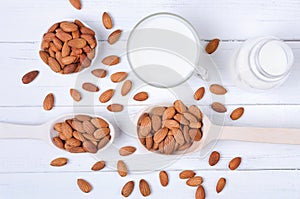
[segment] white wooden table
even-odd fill
[[[114,17],[115,27],[128,31],[141,19],[150,14],[161,11],[173,12],[181,15],[190,21],[196,28],[203,41],[216,37],[222,40],[220,47],[212,57],[216,63],[222,75],[224,86],[230,91],[226,96],[226,102],[229,112],[239,106],[244,106],[246,110],[245,115],[238,121],[232,122],[227,114],[225,125],[273,127],[300,128],[299,120],[300,106],[300,83],[299,79],[300,71],[300,2],[296,0],[249,0],[245,1],[233,0],[216,1],[192,0],[187,1],[177,0],[156,0],[148,1],[126,0],[103,1],[93,0],[82,0],[83,6],[81,11],[74,10],[67,0],[11,0],[1,2],[0,37],[0,64],[1,68],[0,101],[0,121],[29,124],[41,124],[62,114],[72,112],[74,104],[68,94],[70,87],[81,87],[76,83],[76,76],[64,77],[55,74],[42,64],[38,56],[38,51],[42,34],[52,23],[68,18],[79,18],[95,29],[101,40],[101,53],[100,58],[110,54],[125,51],[119,46],[125,46],[125,40],[120,41],[118,45],[110,46],[104,41],[109,33],[103,29],[100,19],[103,12],[107,11]],[[204,178],[204,184],[208,198],[300,198],[300,146],[231,142],[218,142],[214,149],[220,151],[222,157],[220,163],[214,167],[208,167],[207,157],[201,159],[198,154],[186,155],[166,169],[170,175],[170,185],[163,189],[159,184],[157,171],[138,174],[133,172],[126,178],[121,179],[112,167],[96,173],[89,170],[95,159],[88,155],[67,155],[39,141],[31,140],[0,140],[0,199],[24,198],[121,198],[120,189],[128,181],[132,179],[136,181],[136,188],[130,198],[141,198],[138,188],[138,180],[143,177],[150,182],[152,193],[149,198],[194,198],[195,188],[187,187],[184,181],[178,179],[178,173],[184,169],[193,169]],[[245,39],[261,35],[273,35],[285,40],[293,49],[295,56],[295,64],[291,75],[284,85],[272,91],[255,93],[250,93],[235,87],[229,75],[228,67],[229,61],[234,51]],[[91,108],[114,123],[112,115],[106,111],[105,105],[96,102],[99,94],[95,94],[93,103],[83,98],[78,108],[87,111]],[[51,91],[56,95],[56,106],[51,112],[45,112],[42,108],[43,97]],[[33,69],[40,69],[40,75],[32,84],[24,86],[21,82],[22,75]],[[84,194],[77,188],[76,181],[77,177],[86,179],[95,187],[90,194]],[[53,168],[48,165],[51,160],[62,155],[70,158],[70,163],[62,168]],[[147,105],[162,102],[160,97],[151,97],[148,101],[141,103],[130,103],[134,114]],[[227,167],[229,160],[237,155],[244,158],[238,171],[229,171]],[[215,192],[215,184],[222,175],[228,182],[223,192],[217,196]],[[110,72],[123,70],[130,71],[125,56],[120,65],[110,69]],[[203,85],[202,81],[195,78],[189,81],[193,89]],[[208,97],[199,103],[205,112],[209,108],[210,101]],[[115,86],[104,80],[98,83],[103,92],[106,86]],[[173,102],[173,97],[161,91],[160,96],[165,97],[164,101]],[[120,141],[121,135],[116,141],[120,146],[126,144]],[[94,96],[83,91],[84,96]],[[104,67],[98,62],[96,67]],[[139,147],[138,143],[132,143]]]

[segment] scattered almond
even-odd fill
[[[233,159],[229,162],[229,166],[228,166],[230,170],[234,170],[238,168],[241,162],[241,157],[237,157]]]
[[[134,100],[139,101],[144,101],[148,99],[148,93],[146,92],[140,92],[136,94],[133,98]]]
[[[22,78],[23,85],[24,84],[28,84],[30,83],[38,76],[39,72],[40,71],[35,70],[30,72],[29,72],[25,74]]]
[[[210,92],[217,95],[223,95],[227,93],[227,90],[222,86],[218,84],[212,84],[210,87]]]
[[[203,181],[203,178],[199,176],[195,176],[191,178],[186,181],[186,184],[189,186],[193,186],[193,187],[201,185]]]
[[[92,187],[86,180],[82,179],[77,179],[77,184],[81,191],[85,193],[89,193],[92,189]]]
[[[186,170],[182,171],[179,175],[180,179],[187,179],[191,178],[195,176],[195,172],[191,170]]]
[[[43,104],[43,105],[44,110],[48,110],[47,111],[51,110],[54,106],[54,95],[51,93],[49,93],[45,98]]]
[[[109,35],[108,39],[108,43],[112,45],[112,44],[116,43],[119,39],[121,35],[122,31],[119,29],[117,30],[116,30]]]
[[[105,162],[103,161],[99,161],[97,162],[92,166],[91,170],[96,171],[102,170],[105,166]]]
[[[205,199],[206,195],[205,197],[205,191],[203,186],[201,185],[199,185],[196,191],[195,196],[196,199]]]
[[[81,9],[81,1],[79,0],[69,0],[69,1],[73,7],[79,10]]]
[[[161,185],[165,187],[169,184],[169,180],[168,175],[166,172],[167,171],[160,171],[159,176],[160,181]]]
[[[126,164],[123,162],[125,161],[119,160],[117,164],[117,168],[118,172],[121,177],[124,177],[128,175],[128,172]]]
[[[127,78],[128,74],[127,72],[117,72],[113,74],[110,76],[111,81],[115,83],[121,82],[122,81]]]
[[[213,102],[211,106],[213,110],[219,113],[223,113],[227,112],[227,108],[221,103],[217,102]]]
[[[82,88],[87,91],[90,92],[98,92],[99,90],[98,86],[95,85],[91,83],[83,83]]]
[[[52,160],[50,164],[52,166],[58,167],[63,166],[67,164],[68,160],[67,158],[57,158],[53,160]]]
[[[139,187],[141,194],[145,197],[150,195],[151,193],[151,191],[149,185],[147,181],[143,179],[141,179],[139,183]]]
[[[105,65],[112,66],[120,63],[120,57],[119,57],[115,55],[112,55],[105,57],[102,61],[103,64]]]
[[[122,96],[126,96],[130,91],[132,87],[132,81],[128,80],[126,80],[123,84],[121,90],[121,94]]]
[[[216,165],[219,161],[220,159],[220,153],[216,151],[213,151],[210,156],[209,159],[209,165],[212,166]]]
[[[197,100],[201,100],[203,97],[205,93],[205,88],[204,87],[200,87],[199,90],[198,88],[194,94],[194,99]]]
[[[75,89],[70,89],[70,94],[74,101],[75,101],[79,102],[81,99],[81,95],[79,91]]]
[[[106,77],[107,72],[105,71],[107,70],[101,69],[94,69],[92,72],[93,75],[99,78],[103,78]]]
[[[114,89],[109,89],[107,90],[100,95],[99,100],[101,103],[105,103],[109,101],[113,96],[115,91]]]
[[[226,179],[224,178],[220,178],[217,183],[216,188],[216,192],[219,193],[223,190],[226,184]]]
[[[136,150],[136,148],[132,146],[125,146],[119,149],[119,154],[122,156],[127,156],[133,154]]]
[[[244,108],[242,107],[240,107],[236,109],[231,113],[230,118],[233,120],[238,120],[241,116],[242,118],[242,116],[244,112]]]
[[[209,54],[210,54],[214,53],[217,49],[219,45],[220,40],[218,39],[214,39],[212,40],[207,44],[206,48],[206,52]]]
[[[103,24],[106,29],[111,29],[113,25],[112,23],[112,19],[111,18],[107,12],[104,12],[102,18],[102,20]]]
[[[129,197],[127,196],[131,195],[132,192],[134,188],[134,181],[130,181],[126,183],[123,187],[121,193],[124,197]]]
[[[121,112],[123,109],[123,105],[119,104],[112,104],[108,106],[107,105],[107,109],[111,112]]]

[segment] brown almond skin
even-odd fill
[[[86,180],[82,179],[77,179],[77,184],[81,191],[85,193],[89,193],[92,189],[92,187]]]
[[[230,170],[236,170],[239,166],[241,162],[241,157],[237,157],[233,159],[229,162],[229,166],[228,166]]]
[[[112,20],[110,16],[107,12],[104,12],[102,17],[102,21],[105,28],[107,29],[111,29],[113,25]]]
[[[169,178],[167,173],[165,172],[167,171],[160,171],[159,176],[160,182],[163,187],[166,187],[169,183]]]
[[[195,176],[191,178],[186,181],[186,184],[189,186],[195,187],[201,185],[203,181],[203,178],[199,176]]]
[[[123,105],[119,104],[112,104],[108,106],[107,105],[107,110],[109,110],[111,112],[121,112],[123,109]]]
[[[195,172],[191,170],[186,170],[182,171],[179,175],[180,179],[187,179],[191,178],[195,176]]]
[[[141,179],[139,183],[139,186],[141,194],[145,197],[149,196],[151,193],[150,187],[147,181],[143,179]]]
[[[128,74],[127,72],[117,72],[113,74],[110,76],[110,78],[113,83],[117,83],[122,81],[127,78]]]
[[[175,109],[176,109],[177,112],[182,113],[186,112],[187,110],[187,108],[184,103],[180,100],[176,100],[173,104]]]
[[[73,99],[75,101],[79,102],[81,99],[81,95],[79,91],[75,89],[70,89],[70,95]]]
[[[67,164],[68,160],[67,158],[57,158],[53,160],[52,160],[50,164],[52,166],[58,167],[63,166]]]
[[[144,101],[148,99],[148,93],[146,92],[140,92],[136,94],[135,95],[133,98],[134,100],[139,101]]]
[[[91,153],[96,153],[97,151],[97,147],[90,141],[84,141],[82,145],[83,145],[84,150]]]
[[[226,184],[226,179],[224,178],[220,178],[217,183],[216,188],[216,192],[218,193],[222,192],[222,191],[224,188]]]
[[[237,120],[242,117],[242,116],[244,113],[244,108],[242,107],[238,107],[240,108],[235,108],[237,109],[233,110],[230,116],[231,119],[233,120]]]
[[[99,100],[101,103],[105,103],[109,101],[113,96],[115,91],[114,89],[109,89],[107,90],[100,95]]]
[[[128,172],[126,164],[121,160],[120,159],[117,163],[117,168],[118,172],[121,177],[124,177],[128,175]]]
[[[49,93],[45,98],[43,104],[43,106],[44,110],[48,111],[52,109],[54,106],[54,95],[51,93]]]
[[[127,156],[132,154],[136,151],[136,147],[130,146],[125,146],[119,149],[119,154],[122,156]]]
[[[73,7],[79,10],[81,9],[81,0],[69,0],[69,1]]]
[[[227,108],[221,103],[217,102],[213,102],[211,106],[211,108],[215,111],[219,113],[223,113],[227,112]]]
[[[120,57],[119,57],[115,55],[112,55],[105,57],[102,61],[103,64],[105,65],[112,66],[120,63]]]
[[[98,92],[99,90],[98,86],[95,85],[91,83],[83,83],[82,88],[87,91],[92,92]]]
[[[203,87],[201,87],[195,91],[194,95],[194,99],[198,101],[202,99],[204,96],[205,92],[205,88]]]
[[[134,181],[130,181],[126,183],[123,187],[121,193],[124,197],[126,197],[130,196],[134,188]]]
[[[102,170],[105,166],[105,162],[103,161],[99,161],[97,162],[92,166],[91,170],[96,171]]]
[[[40,57],[44,63],[48,65],[48,60],[50,56],[49,53],[48,53],[44,51],[40,50],[39,53]]]
[[[105,128],[109,127],[109,125],[104,119],[100,118],[95,118],[91,119],[91,122],[95,127],[100,128]]]
[[[130,91],[132,87],[132,81],[130,80],[126,80],[123,84],[121,90],[121,94],[122,96],[126,96]]]
[[[220,153],[216,151],[213,151],[210,156],[209,159],[209,165],[212,166],[216,165],[219,161],[220,159]]]
[[[30,83],[38,76],[39,72],[40,71],[35,70],[30,72],[29,72],[25,74],[22,78],[23,85],[24,84],[28,84]]]
[[[56,146],[59,148],[64,149],[64,144],[62,140],[58,137],[54,137],[53,140],[53,142],[55,145]]]
[[[105,71],[107,70],[101,69],[96,69],[92,71],[92,74],[97,77],[99,78],[103,78],[106,77],[107,72]]]
[[[210,87],[210,92],[217,95],[223,95],[227,93],[227,90],[222,86],[218,84],[212,84]]]
[[[220,40],[218,39],[214,39],[212,40],[207,44],[206,49],[205,49],[208,54],[210,54],[214,53],[217,49],[219,45]]]
[[[119,39],[121,35],[122,31],[119,29],[117,30],[116,30],[109,35],[108,39],[108,43],[111,45],[117,42]]]
[[[199,186],[196,191],[195,196],[196,199],[205,199],[206,196],[204,188],[202,185],[199,185]]]

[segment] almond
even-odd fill
[[[126,164],[121,160],[119,160],[117,164],[117,169],[120,176],[123,177],[127,176],[128,172]]]
[[[132,192],[134,188],[134,181],[130,181],[126,183],[123,187],[121,193],[124,197],[129,197],[127,196],[131,195]]]
[[[128,74],[129,73],[123,72],[117,72],[113,74],[112,74],[110,78],[112,82],[116,83],[119,82],[120,82],[127,78]]]
[[[73,48],[82,48],[86,46],[87,42],[85,39],[79,38],[75,38],[77,39],[73,39],[68,42],[68,45]]]
[[[55,47],[60,51],[62,50],[62,48],[63,44],[62,44],[61,40],[57,39],[59,38],[54,37],[52,41],[53,41]]]
[[[108,39],[108,43],[112,45],[112,44],[116,43],[119,39],[121,35],[122,31],[119,29],[117,30],[116,30],[109,35]]]
[[[172,107],[169,107],[166,109],[165,110],[162,117],[162,120],[165,120],[173,118],[176,113],[176,112],[175,108],[171,106]]]
[[[176,141],[176,144],[177,142],[180,146],[184,144],[185,142],[185,140],[183,134],[181,130],[177,128],[173,128],[172,131],[172,133]]]
[[[244,108],[242,107],[238,107],[240,108],[237,108],[231,113],[230,118],[233,120],[237,120],[242,116],[244,112]]]
[[[96,153],[97,151],[97,147],[90,141],[84,141],[82,145],[84,150],[91,153]]]
[[[76,119],[82,122],[91,120],[91,117],[89,115],[79,114],[75,116],[75,120]]]
[[[61,24],[58,23],[53,24],[50,28],[49,28],[47,32],[49,33],[53,33],[59,26]]]
[[[189,132],[190,137],[195,141],[200,141],[202,137],[202,134],[200,130],[198,129],[190,129]]]
[[[167,175],[166,171],[160,171],[159,176],[160,182],[163,187],[166,187],[168,185],[169,181],[168,174]]]
[[[76,139],[77,138],[71,138],[66,140],[66,144],[71,147],[79,147],[81,145],[81,141]]]
[[[202,113],[200,109],[195,105],[191,105],[188,110],[191,114],[197,118],[197,120],[200,120],[198,121],[202,120]]]
[[[189,125],[189,122],[182,114],[178,113],[174,116],[174,119],[180,123],[181,124],[185,125]]]
[[[52,40],[55,36],[55,34],[53,33],[45,33],[43,36],[43,40],[52,41]]]
[[[107,105],[107,109],[111,112],[121,112],[123,109],[123,105],[119,104],[112,104],[108,106]]]
[[[150,187],[147,181],[143,179],[141,179],[139,183],[139,185],[140,193],[145,197],[150,195],[151,193]]]
[[[99,78],[103,78],[106,77],[107,72],[105,71],[107,70],[101,69],[96,69],[92,71],[92,74],[97,77]]]
[[[122,156],[127,156],[133,154],[136,150],[136,148],[132,146],[125,146],[119,149],[119,154]]]
[[[80,31],[82,34],[90,35],[95,36],[95,32],[91,29],[87,27],[83,26],[81,26]]]
[[[126,80],[123,84],[121,90],[121,94],[122,96],[126,96],[130,91],[132,87],[132,81],[128,80]]]
[[[202,127],[202,123],[200,122],[190,122],[189,125],[189,127],[194,129],[198,129]]]
[[[175,144],[176,144],[174,137],[172,135],[168,135],[164,141],[164,153],[168,155],[172,154],[175,148]]]
[[[53,160],[52,160],[50,164],[52,166],[58,167],[63,166],[67,164],[68,160],[67,158],[57,158]]]
[[[187,126],[183,126],[182,128],[182,132],[184,136],[186,142],[189,143],[191,142],[191,138],[189,134],[189,127]]]
[[[95,138],[93,134],[83,133],[82,135],[85,139],[85,141],[91,141],[95,146],[98,145],[93,142],[96,142],[100,139]]]
[[[72,123],[72,128],[81,133],[84,133],[85,132],[83,128],[82,122],[74,120]]]
[[[180,126],[180,124],[175,120],[169,119],[171,120],[167,120],[163,121],[163,127],[167,127],[169,129],[175,128],[179,128]]]
[[[69,1],[73,7],[79,10],[81,9],[81,0],[69,0]]]
[[[146,148],[149,150],[151,150],[153,145],[153,138],[151,134],[150,134],[146,136]]]
[[[91,122],[95,127],[100,128],[104,128],[109,127],[109,125],[104,119],[100,118],[95,118],[91,119]]]
[[[149,116],[145,117],[144,117],[141,122],[140,127],[140,131],[139,131],[142,136],[145,137],[150,133],[152,126],[151,120]]]
[[[102,18],[102,20],[103,24],[106,29],[111,29],[113,25],[112,23],[112,19],[111,18],[107,12],[104,12]]]
[[[59,31],[57,31],[55,35],[55,36],[61,40],[61,41],[66,42],[72,39],[72,36],[69,34],[61,30]]]
[[[112,55],[105,57],[102,61],[103,64],[105,65],[112,66],[120,63],[120,57],[119,57],[115,55]]]
[[[151,110],[151,114],[154,115],[162,116],[164,113],[166,109],[165,107],[155,107]]]
[[[54,106],[54,95],[51,93],[49,93],[45,98],[43,104],[43,105],[44,110],[48,110],[47,111],[51,110]]]
[[[179,151],[183,151],[191,147],[192,144],[190,143],[185,143],[185,144],[179,147],[178,149]]]
[[[74,63],[76,61],[77,57],[75,56],[66,56],[68,57],[63,57],[62,60],[61,60],[64,65],[68,65]]]
[[[208,54],[210,54],[214,53],[217,49],[219,45],[220,40],[218,39],[214,39],[212,40],[207,44],[206,49],[205,49]]]
[[[77,67],[77,64],[72,64],[65,66],[63,69],[63,74],[69,74],[75,72]]]
[[[226,179],[224,178],[220,178],[217,183],[216,188],[216,192],[219,193],[223,190],[226,184]]]
[[[81,95],[79,91],[75,89],[70,89],[70,94],[74,101],[75,101],[79,102],[81,99]]]
[[[100,128],[96,130],[93,134],[96,139],[99,140],[107,136],[108,134],[109,136],[110,130],[109,128]]]
[[[159,130],[154,134],[154,135],[153,139],[155,143],[159,143],[163,141],[167,135],[168,134],[168,130],[167,128],[163,128]]]
[[[161,128],[162,124],[161,118],[157,115],[153,115],[151,118],[152,128],[155,132],[159,130]]]
[[[50,42],[46,40],[43,39],[41,43],[41,49],[43,50],[47,50],[49,48]]]
[[[84,83],[82,86],[83,89],[90,92],[98,92],[99,90],[99,88],[95,85],[91,83]]]
[[[205,88],[203,87],[201,87],[195,91],[194,95],[194,99],[198,101],[202,99],[205,93]]]
[[[54,130],[58,132],[62,132],[62,123],[56,123],[53,128]]]
[[[205,191],[203,186],[201,185],[200,184],[196,191],[195,196],[196,199],[205,199],[206,195],[205,197]]]
[[[115,91],[114,89],[108,89],[108,90],[104,92],[100,95],[99,100],[101,103],[105,103],[109,101],[113,96]]]
[[[184,103],[180,100],[176,100],[174,103],[174,108],[175,108],[177,112],[182,113],[186,112],[187,108]]]
[[[227,93],[227,90],[222,86],[218,84],[212,84],[210,87],[210,92],[217,95],[223,95]]]
[[[82,148],[84,147],[73,147],[68,150],[70,153],[85,153],[86,151]]]
[[[76,139],[81,141],[82,142],[86,140],[84,136],[79,132],[77,131],[73,131],[73,137],[76,138]]]
[[[89,134],[93,134],[94,133],[96,129],[94,125],[89,121],[84,121],[83,124],[83,128],[85,132]]]
[[[179,175],[180,179],[187,179],[191,178],[195,176],[195,172],[191,170],[186,170],[182,171]]]
[[[102,170],[105,166],[105,162],[103,161],[99,161],[97,162],[92,166],[91,170],[96,171]]]
[[[92,190],[92,186],[85,180],[83,179],[77,179],[77,184],[81,191],[86,192],[84,193],[88,193]]]
[[[144,101],[148,99],[148,93],[146,92],[141,92],[137,93],[136,95],[134,95],[133,99],[137,101]]]
[[[88,44],[89,44],[92,49],[93,49],[97,46],[97,42],[94,36],[89,34],[82,34],[80,37],[85,40],[86,40]]]
[[[66,139],[70,139],[73,135],[73,131],[71,127],[67,122],[63,122],[61,126],[62,131],[61,133]]]
[[[213,151],[210,156],[209,159],[209,165],[212,166],[216,165],[219,161],[220,159],[220,153],[216,151]]]
[[[30,72],[29,72],[25,74],[22,78],[23,85],[24,84],[28,84],[30,83],[38,76],[39,72],[40,71],[35,70]]]
[[[49,53],[48,53],[44,51],[40,50],[39,53],[40,57],[44,63],[48,65],[48,60],[50,56]]]
[[[80,38],[80,34],[81,35],[79,30],[74,31],[72,33],[72,37],[73,39],[78,38]]]
[[[61,24],[60,22],[60,27],[63,31],[68,32],[72,32],[78,30],[78,26],[75,24],[71,22],[62,22]]]
[[[109,141],[111,140],[111,136],[109,135],[105,136],[107,137],[102,138],[99,142],[97,148],[98,146],[98,150],[101,149],[106,146]]]
[[[191,178],[186,181],[186,184],[189,186],[193,186],[193,187],[201,185],[203,181],[203,178],[199,176],[195,176]]]
[[[81,28],[81,27],[85,27],[85,26],[80,20],[76,19],[75,18],[74,22],[77,26]]]
[[[221,103],[217,102],[213,102],[211,106],[213,110],[219,113],[223,113],[227,112],[227,108]]]
[[[53,140],[53,142],[55,145],[56,146],[59,148],[63,149],[64,148],[64,144],[62,140],[58,137],[54,137]]]
[[[55,72],[60,72],[61,70],[60,64],[59,63],[55,58],[51,57],[48,58],[48,63],[51,69]]]
[[[241,162],[241,157],[237,157],[233,159],[229,162],[229,166],[228,166],[230,170],[234,170],[238,168]]]

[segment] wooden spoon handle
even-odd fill
[[[284,144],[300,144],[300,129],[277,128],[265,128],[243,127],[238,127],[224,126],[223,129],[222,134],[220,138],[222,140],[232,140],[236,141],[255,142],[263,143]]]

